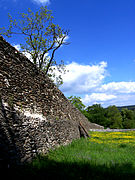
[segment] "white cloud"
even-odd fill
[[[107,104],[112,105],[120,106],[129,105],[135,105],[135,93],[133,94],[118,94],[116,99],[114,99],[111,101],[106,102],[104,105],[107,106],[109,105]]]
[[[64,42],[68,42],[66,41],[69,40],[69,36],[67,35],[64,40]]]
[[[31,54],[27,52],[21,52],[32,62],[33,62]],[[21,47],[20,44],[15,44],[17,45],[12,45],[19,51],[21,51]],[[44,56],[44,58],[48,58],[46,57],[50,58],[49,53],[46,53]],[[40,57],[40,52],[39,54],[39,59]]]
[[[103,81],[106,76],[106,71],[107,63],[103,61],[96,65],[82,65],[74,62],[70,63],[72,64],[66,65],[66,69],[70,71],[68,72],[62,76],[64,83],[61,87],[61,90],[65,93],[76,94],[74,93],[80,94],[87,93],[91,91],[93,91],[93,89],[98,87],[101,86],[101,85]]]
[[[91,104],[95,104],[96,103],[100,104],[104,104],[104,102],[114,99],[118,98],[116,96],[112,94],[98,93],[93,93],[89,95],[87,93],[85,96],[82,100],[82,102],[88,105]]]
[[[108,107],[110,105],[122,106],[127,105],[134,105],[135,103],[135,93],[133,94],[109,94],[109,91],[107,95],[107,93],[99,93],[101,92],[97,93],[87,94],[82,98],[82,102],[87,106],[89,106],[95,104],[100,104],[105,107]]]
[[[101,104],[106,107],[106,106],[113,105],[119,106],[128,105],[134,105],[135,103],[135,82],[113,82],[106,84],[102,84],[100,88],[98,88],[91,94],[92,93],[85,94],[84,98],[82,98],[83,103],[86,105],[91,105],[96,103]]]
[[[21,49],[20,44],[15,44],[17,45],[13,45],[19,52]]]
[[[50,2],[50,0],[31,0],[39,4],[49,4]]]
[[[26,52],[23,52],[23,53],[28,59],[32,61],[31,54]],[[20,44],[15,44],[17,45],[12,45],[19,51],[21,51],[21,47]]]
[[[123,105],[130,105],[135,104],[135,82],[123,82],[125,81],[120,82],[116,82],[104,83],[105,79],[107,76],[107,63],[103,61],[98,64],[94,65],[83,65],[73,62],[72,63],[67,65],[66,68],[70,71],[62,76],[64,81],[64,83],[60,88],[63,92],[64,94],[68,96],[73,95],[81,96],[82,98],[83,103],[87,106],[97,103],[101,104],[105,107],[112,105],[122,106]]]
[[[63,34],[61,38],[59,36],[56,41],[57,41],[56,43],[56,47],[57,46],[61,43],[62,39],[65,35]],[[69,40],[69,36],[68,35],[64,38],[63,43],[64,43],[68,42],[66,41]]]
[[[99,88],[99,91],[103,92],[107,92],[110,91],[108,92],[119,93],[135,93],[135,82],[110,82],[112,83],[104,84]]]
[[[96,103],[101,104],[106,107],[110,105],[122,106],[125,105],[134,105],[135,103],[135,82],[111,82],[107,84],[102,84],[101,87],[97,88],[91,95],[91,93],[85,94],[84,98],[82,98],[83,103],[86,105],[91,105]]]

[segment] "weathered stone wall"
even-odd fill
[[[43,72],[39,71],[34,64],[30,61],[23,55],[13,47],[0,36],[0,146],[1,150],[0,160],[7,158],[8,163],[11,161],[18,162],[30,160],[34,156],[38,153],[45,153],[51,148],[58,146],[62,144],[66,144],[80,137],[78,126],[80,121],[87,130],[91,129],[92,125],[66,98],[62,93]],[[94,129],[96,126],[94,124]]]
[[[73,140],[71,139],[75,139],[79,137],[78,131],[78,127],[70,120],[67,121],[66,119],[60,120],[49,119],[48,121],[38,118],[28,117],[24,115],[24,113],[15,110],[2,101],[1,100],[0,109],[0,142],[1,150],[0,155],[1,155],[0,159],[6,159],[7,164],[18,163],[31,160],[34,156],[40,153],[46,153],[48,150],[60,145],[61,144],[67,144]]]

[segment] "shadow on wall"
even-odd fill
[[[29,165],[26,166],[9,169],[7,171],[11,178],[17,179],[21,178],[25,179],[26,178],[43,179],[48,180],[52,179],[67,180],[81,180],[79,179],[88,180],[103,180],[108,179],[106,180],[119,179],[126,180],[130,179],[130,180],[135,178],[135,168],[131,165],[133,164],[116,164],[110,167],[107,167],[107,165],[98,165],[85,162],[76,163],[64,162],[58,162],[50,160],[47,158],[40,159],[39,158],[40,164],[35,164],[35,168]]]
[[[15,121],[16,119],[16,124],[18,118],[13,108],[11,110],[11,108],[7,110],[4,106],[2,102],[2,100],[0,97],[0,168],[5,168],[10,166],[12,160],[20,162],[20,151],[19,147],[17,147],[15,139],[16,139],[15,134],[13,127],[11,127],[12,123],[11,119]],[[6,113],[9,112],[11,113]],[[8,115],[10,114],[11,116]]]
[[[52,123],[43,121],[41,122],[37,119],[31,119],[27,117],[20,112],[15,110],[13,106],[13,102],[12,104],[8,103],[9,104],[5,103],[0,97],[0,168],[4,168],[11,167],[17,164],[22,164],[22,163],[31,161],[36,155],[42,152],[46,153],[49,151],[48,150],[60,145],[69,143],[74,139],[81,137],[79,136],[86,137],[88,136],[88,134],[83,126],[83,125],[80,124],[78,129],[77,123],[73,123],[69,120],[64,119],[60,120],[53,120]],[[34,122],[35,124],[31,123]]]
[[[22,125],[21,116],[20,118],[16,111],[15,111],[13,107],[8,107],[10,106],[5,107],[5,106],[3,103],[1,97],[0,99],[0,168],[6,168],[11,166],[12,165],[17,164],[21,164],[22,159],[26,156],[26,150],[24,147],[25,142],[27,134],[26,134],[27,132],[24,133]],[[30,141],[34,141],[34,136],[33,139]]]
[[[81,137],[89,137],[88,133],[81,123],[77,127],[77,123],[74,124],[69,120],[64,119],[60,120],[53,120],[52,123],[46,122],[44,121],[40,122],[39,119],[30,119],[24,115],[20,112],[15,110],[13,104],[14,103],[5,103],[0,97],[0,167],[9,167],[15,164],[20,164],[25,162],[26,161],[31,161],[39,152],[38,150],[42,151],[43,150],[47,151],[56,145],[64,144],[66,142],[70,142],[74,139]],[[33,126],[33,122],[35,121],[34,125]]]

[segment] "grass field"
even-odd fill
[[[50,179],[52,178],[65,180],[66,179],[86,179],[84,180],[91,179],[95,180],[98,179],[109,179],[107,180],[114,179],[135,179],[135,134],[134,130],[129,132],[90,132],[90,138],[86,139],[82,139],[74,141],[68,146],[62,146],[56,150],[52,151],[46,156],[40,156],[36,158],[33,162],[25,167],[25,170],[23,169],[16,170],[19,179],[20,176],[25,178],[29,176],[34,178],[43,179]]]

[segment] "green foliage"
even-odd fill
[[[124,108],[123,110],[122,108],[121,115],[122,115],[123,127],[128,129],[133,128],[135,128],[135,111],[129,110]]]
[[[86,112],[88,113],[85,113],[86,116],[90,122],[96,123],[102,125],[106,127],[107,122],[107,118],[105,117],[105,113],[106,113],[104,108],[99,104],[95,104],[95,105],[90,106],[86,108]]]
[[[80,97],[74,96],[67,97],[73,105],[91,122],[94,123],[104,126],[105,128],[118,129],[128,129],[135,128],[135,112],[134,110],[122,109],[120,112],[119,109],[115,106],[109,106],[108,108],[104,108],[99,104],[95,104],[91,106],[86,107],[82,102]]]
[[[82,102],[80,97],[75,96],[72,96],[68,97],[69,101],[79,110],[82,112],[84,112],[85,106]]]
[[[47,7],[41,7],[40,10],[35,13],[33,13],[31,9],[28,9],[28,13],[21,13],[20,16],[20,20],[13,19],[11,15],[9,15],[9,21],[10,23],[8,31],[4,28],[0,28],[0,34],[10,37],[14,34],[24,36],[25,43],[21,45],[21,51],[25,53],[30,54],[32,60],[34,64],[45,72],[48,76],[56,80],[58,85],[62,84],[62,79],[61,75],[56,75],[54,70],[56,67],[60,74],[61,71],[66,72],[63,60],[59,63],[61,64],[57,64],[56,60],[54,59],[55,53],[62,45],[66,45],[70,44],[65,42],[65,39],[68,35],[68,31],[63,30],[59,25],[53,23],[53,18],[51,10],[48,10]]]
[[[130,110],[126,109],[122,109],[121,113],[116,106],[109,106],[108,108],[104,108],[100,106],[102,105],[96,104],[95,105],[87,107],[86,109],[86,113],[83,114],[88,118],[88,120],[91,122],[96,123],[102,125],[106,128],[108,127],[112,129],[128,129],[135,128],[135,111]]]
[[[110,128],[115,129],[119,129],[123,128],[122,121],[122,117],[119,111],[116,106],[109,106],[106,110],[106,116],[108,120],[109,124],[108,124]]]

